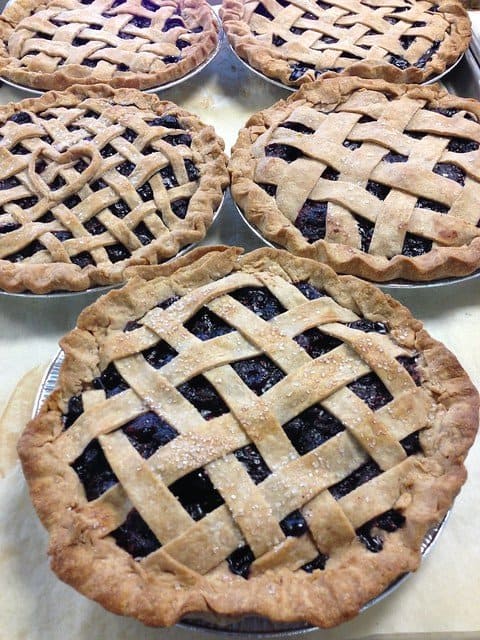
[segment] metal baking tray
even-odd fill
[[[252,66],[246,61],[240,57],[226,37],[231,50],[237,60],[251,72],[266,81],[280,88],[293,92],[297,91],[301,87],[296,87],[290,86],[267,76]],[[439,81],[445,77],[459,65],[465,54],[462,54],[453,64],[441,73],[440,73],[421,84],[425,85],[429,85]]]
[[[200,630],[219,633],[226,635],[235,635],[260,637],[287,636],[319,630],[315,627],[299,623],[292,624],[288,623],[274,623],[265,618],[254,616],[247,616],[240,619],[229,620],[228,618],[206,614],[186,615],[178,625],[178,626],[191,630]],[[47,369],[43,377],[33,405],[32,418],[36,417],[43,403],[56,388],[60,370],[64,359],[64,352],[60,349]],[[449,514],[449,511],[442,521],[430,529],[426,535],[421,545],[421,551],[423,558],[427,555],[445,524]],[[387,589],[364,605],[360,611],[363,612],[381,601],[395,591],[411,574],[407,573],[395,580]]]
[[[16,293],[0,290],[0,295],[3,296],[23,298],[41,299],[62,298],[92,294],[96,294],[100,295],[107,292],[112,289],[121,287],[124,283],[116,283],[109,285],[94,287],[85,290],[77,291],[59,291],[43,294],[39,294],[31,292],[22,292]],[[189,244],[185,246],[176,254],[161,264],[166,264],[185,254],[197,246],[204,240],[199,240],[198,242]],[[225,193],[224,191],[220,204],[214,213],[209,227],[207,233],[218,218],[225,201]]]
[[[218,34],[217,45],[213,51],[202,63],[180,78],[173,81],[144,90],[145,93],[158,93],[177,86],[182,83],[191,79],[199,73],[212,62],[220,51],[223,41],[224,34],[219,17],[212,8],[212,14],[218,27]],[[36,96],[42,95],[49,90],[38,90],[25,85],[19,84],[0,76],[0,81],[5,84],[11,87]]]

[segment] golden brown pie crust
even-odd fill
[[[447,148],[447,140],[456,140],[463,130],[466,138],[480,137],[480,129],[476,123],[480,117],[480,105],[477,101],[451,95],[438,85],[426,86],[390,84],[380,80],[365,80],[332,74],[303,87],[289,98],[251,116],[233,148],[230,164],[233,197],[250,222],[259,229],[264,237],[295,254],[327,263],[339,273],[347,273],[381,282],[400,278],[413,281],[425,281],[470,274],[480,267],[480,229],[475,221],[477,208],[470,201],[480,196],[480,188],[473,159],[479,153],[450,153]],[[303,203],[316,190],[325,194],[317,199],[335,203],[338,212],[326,214],[331,240],[319,239],[310,243],[293,223]],[[317,121],[311,126],[325,132],[313,142],[308,143],[310,136],[281,129],[282,135],[277,127],[303,111],[315,118],[323,113],[340,112],[355,119],[342,142],[335,126],[326,131]],[[363,207],[363,216],[372,223],[382,225],[376,253],[362,251],[353,212]],[[309,168],[287,164],[265,156],[264,146],[279,141],[301,149]],[[426,228],[425,237],[435,240],[430,251],[413,257],[401,254],[402,240],[407,232],[422,233]],[[466,185],[462,188],[451,180],[431,172],[436,162],[458,164],[466,173]],[[380,177],[391,189],[390,198],[382,201],[368,193],[370,177],[374,181],[377,172],[390,171],[390,178]],[[428,186],[430,200],[441,200],[447,192],[450,200],[444,214],[419,208],[417,200]],[[428,110],[429,125],[414,123],[423,105],[436,109],[456,109],[471,118],[466,120],[460,113],[456,121]],[[282,188],[282,211],[275,196],[271,196],[258,184],[273,182]],[[320,178],[324,168],[338,164],[340,176],[334,183]],[[287,202],[293,193],[292,184],[306,197],[291,210]],[[401,162],[386,165],[380,160],[388,152],[405,154]],[[353,153],[346,149],[349,136],[366,144]],[[395,253],[381,253],[383,249],[396,234],[399,243]],[[411,126],[413,135],[420,131],[426,138],[417,142],[429,151],[422,151],[415,140],[404,131]],[[438,142],[438,149],[430,152],[429,140]],[[286,167],[275,179],[273,167]],[[340,191],[343,171],[345,175],[345,189]],[[370,112],[376,122],[364,122]],[[416,184],[421,172],[424,176],[422,184]],[[337,189],[336,195],[329,196],[330,189]],[[369,166],[372,170],[368,176],[364,168]],[[300,115],[306,122],[310,116]],[[430,130],[435,137],[428,138]]]
[[[115,613],[136,617],[148,625],[172,625],[189,612],[211,612],[227,615],[259,614],[281,622],[304,621],[326,628],[356,616],[361,606],[384,590],[399,575],[416,569],[420,561],[420,545],[427,530],[445,515],[466,477],[463,461],[475,435],[478,421],[478,393],[452,353],[431,337],[403,306],[371,285],[349,276],[338,277],[326,266],[279,251],[264,249],[242,256],[236,248],[217,247],[210,250],[200,249],[182,258],[176,271],[172,265],[140,267],[139,274],[122,289],[105,295],[80,315],[77,327],[60,342],[66,357],[60,374],[59,387],[44,404],[38,417],[29,423],[20,440],[18,448],[33,503],[50,536],[49,552],[53,570],[66,582]],[[138,563],[107,535],[116,525],[123,500],[87,502],[82,484],[66,460],[79,444],[65,438],[61,416],[66,412],[68,401],[99,373],[109,359],[110,348],[127,349],[132,334],[121,332],[126,323],[141,318],[149,308],[174,294],[183,295],[207,287],[210,292],[222,286],[225,278],[259,278],[290,288],[289,282],[308,282],[321,289],[347,311],[389,326],[392,348],[420,354],[421,387],[412,386],[416,394],[431,408],[422,419],[421,443],[423,452],[407,458],[408,469],[397,482],[393,502],[406,518],[405,526],[386,536],[383,551],[371,554],[357,539],[331,547],[326,568],[309,574],[272,565],[262,572],[261,567],[247,580],[229,573],[222,564],[204,576],[173,557],[176,553],[196,564],[216,550],[211,540],[181,543],[182,538],[167,544],[174,555],[164,552],[163,547]],[[139,459],[138,472],[128,472],[133,501],[137,482],[144,480],[148,461]],[[212,431],[212,439],[197,448],[199,456],[223,441],[216,441]],[[377,484],[376,500],[382,503],[390,490]],[[398,424],[413,419],[407,404]],[[353,512],[368,508],[368,503],[358,502]],[[362,355],[371,362],[377,357],[367,350]],[[77,436],[87,443],[90,436],[77,430]],[[148,500],[141,508],[159,510]],[[115,340],[115,336],[125,336],[125,345]],[[166,336],[167,324],[157,324]],[[213,341],[205,347],[210,357]],[[293,545],[301,538],[286,538]],[[227,441],[233,432],[225,431]],[[221,533],[217,544],[224,544]],[[340,463],[348,461],[340,455]]]
[[[325,18],[326,34],[330,34],[337,20],[346,27],[335,31],[336,39],[331,48],[335,52],[342,44],[349,56],[342,59],[343,75],[382,79],[393,82],[421,83],[441,73],[456,61],[467,48],[471,37],[470,20],[460,1],[422,2],[422,6],[436,5],[451,32],[441,40],[440,46],[423,68],[413,65],[402,69],[387,61],[387,54],[392,53],[401,56],[405,52],[398,38],[406,31],[398,31],[396,24],[387,35],[378,33],[378,43],[366,43],[358,33],[337,43],[342,34],[349,34],[350,30],[347,26],[357,28],[364,24],[366,28],[385,24],[374,12],[363,21],[360,13],[354,21],[351,14],[356,14],[361,3],[349,2],[337,3],[333,0],[330,4],[337,10],[336,17]],[[292,69],[289,62],[299,62],[314,65],[317,52],[309,47],[305,40],[306,35],[292,36],[288,28],[282,32],[282,38],[292,42],[290,53],[283,54],[282,47],[275,46],[253,33],[249,22],[252,11],[252,5],[247,12],[245,0],[223,0],[221,12],[223,27],[233,48],[242,59],[268,77],[279,80],[285,85],[297,87],[316,79],[315,69],[308,71],[298,79],[291,79]],[[322,18],[321,10],[313,3],[309,5],[291,5],[299,10],[318,13],[317,20]],[[365,56],[365,60],[352,60],[350,48],[358,42],[370,50],[362,55],[362,48],[355,45],[355,56]],[[340,63],[336,60],[328,66],[338,67]],[[363,10],[367,11],[371,3],[365,3]],[[303,30],[308,29],[307,22],[303,21]],[[385,6],[380,3],[374,9],[380,9]],[[417,16],[416,21],[423,22],[424,18]],[[377,50],[376,54],[371,52],[370,47]],[[413,8],[411,3],[402,6]],[[277,27],[283,24],[277,19]],[[328,51],[330,47],[321,43]],[[401,19],[401,12],[395,17]],[[292,20],[289,15],[289,27]]]
[[[39,90],[61,90],[76,84],[88,85],[105,83],[115,88],[128,87],[142,90],[163,85],[181,78],[204,62],[215,49],[218,41],[218,26],[209,4],[204,0],[159,0],[158,4],[163,10],[153,12],[144,7],[140,0],[128,0],[128,7],[132,16],[151,19],[154,26],[143,29],[133,28],[130,40],[117,36],[130,28],[119,23],[117,32],[109,28],[108,22],[102,13],[107,11],[119,16],[126,14],[122,3],[111,9],[112,1],[96,2],[94,7],[76,0],[44,0],[39,3],[28,0],[16,0],[0,15],[0,75],[16,83]],[[191,40],[190,46],[180,49],[169,39],[168,30],[165,36],[161,35],[164,22],[156,23],[161,11],[170,9],[168,16],[176,9],[189,28],[203,28],[200,33],[191,32],[183,40]],[[67,16],[61,16],[62,23],[70,24],[69,32],[59,41],[35,37],[39,33],[45,33],[51,37],[59,27],[36,14],[45,10],[50,17],[56,19],[56,12],[69,11],[80,13],[80,18],[69,21]],[[97,52],[100,48],[87,44],[90,39],[99,43],[107,42],[118,49],[112,52],[108,51],[103,59]],[[85,55],[79,53],[82,49],[73,42],[75,38],[87,41]],[[91,55],[98,66],[86,66],[80,63]],[[180,57],[180,60],[163,63],[161,56]],[[144,41],[141,45],[132,45],[134,35]],[[88,22],[90,18],[97,27],[105,25],[105,29],[92,29]],[[20,57],[16,50],[23,52]],[[55,56],[59,49],[61,55]]]
[[[65,92],[50,92],[41,97],[1,106],[0,115],[3,122],[15,114],[26,111],[32,114],[44,112],[51,108],[68,109],[80,115],[92,110],[111,119],[83,125],[89,128],[95,140],[78,143],[64,152],[65,136],[76,136],[77,123],[70,134],[66,123],[49,132],[59,137],[50,143],[41,141],[47,130],[23,135],[22,131],[32,124],[17,125],[20,138],[2,142],[4,157],[2,179],[21,174],[25,196],[36,196],[40,200],[30,212],[40,209],[16,234],[25,234],[24,246],[33,239],[46,236],[52,251],[41,260],[28,259],[23,262],[12,262],[7,259],[0,260],[0,287],[9,292],[31,291],[41,293],[62,290],[80,291],[93,286],[117,283],[124,281],[123,270],[130,265],[155,263],[175,256],[181,248],[204,238],[228,182],[224,144],[211,126],[206,126],[194,115],[168,101],[130,89],[113,90],[105,84],[89,87],[76,86]],[[40,151],[50,159],[56,154],[67,168],[80,157],[92,157],[89,167],[75,177],[75,181],[57,190],[50,189],[30,161],[26,168],[24,159],[32,156],[11,154],[9,148],[21,139],[27,147],[31,139]],[[161,151],[164,156],[158,155],[158,167],[152,165],[155,154],[144,155],[135,145],[149,137],[154,130],[142,122],[164,114],[175,115],[186,130],[177,132],[191,135],[191,148],[165,144],[157,136],[151,144],[159,146],[149,151]],[[133,241],[130,258],[112,263],[104,252],[95,263],[82,268],[70,260],[85,241],[89,242],[93,251],[102,250],[100,238],[105,237],[105,247],[117,241],[120,234]],[[113,237],[107,231],[94,239],[81,223],[106,213]],[[154,239],[145,246],[131,236],[131,230],[151,214]],[[62,219],[75,236],[66,243],[80,243],[68,250],[66,255],[51,234]],[[122,218],[113,217],[108,208],[102,212],[102,202],[108,196],[113,203],[131,198],[129,215]],[[168,191],[162,184],[158,171],[166,165],[174,167],[179,186]],[[173,214],[169,202],[172,192],[179,198],[190,198],[186,215],[183,220]],[[123,151],[112,165],[112,156],[102,158],[95,145],[107,142],[115,144]],[[78,220],[72,220],[64,205],[65,197],[82,195]],[[144,203],[135,192],[135,181],[143,183],[146,175],[154,197]],[[105,189],[95,192],[88,186],[105,177],[108,171],[112,191],[110,196],[105,195]],[[190,180],[183,167],[183,157],[192,160],[201,176],[195,181]],[[45,225],[45,234],[36,221],[50,210],[54,215],[54,221]],[[9,233],[0,237],[1,256],[9,256]],[[138,126],[137,137],[130,144],[121,134],[135,127],[135,117]],[[132,173],[124,177],[115,167],[127,160],[131,162]],[[4,203],[12,200],[9,189],[0,192]],[[17,210],[18,223],[25,213]],[[164,221],[154,215],[160,210]],[[171,134],[174,130],[166,129],[162,135]],[[41,121],[49,128],[51,120]]]

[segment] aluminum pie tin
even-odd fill
[[[223,41],[223,32],[220,20],[213,10],[212,14],[218,27],[218,32],[217,45],[210,55],[199,65],[183,76],[171,82],[149,88],[141,91],[151,94],[164,91],[175,87],[192,78],[202,71],[215,59],[221,48]],[[0,75],[0,81],[5,84],[13,88],[36,96],[40,96],[51,90],[40,90],[16,83]]]
[[[126,282],[120,282],[113,284],[95,287],[79,291],[56,291],[44,294],[39,294],[31,292],[19,292],[17,293],[0,290],[0,296],[4,296],[31,299],[49,299],[68,298],[74,296],[79,296],[89,294],[96,294],[100,295],[109,291],[123,286]],[[203,240],[189,244],[180,249],[175,255],[159,264],[166,264],[173,261],[187,253],[200,244]],[[222,209],[225,199],[225,192],[223,192],[222,198],[218,207],[215,211],[208,229],[207,233],[216,221]]]
[[[480,269],[466,276],[443,278],[426,282],[420,281],[394,280],[387,282],[383,282],[367,281],[387,292],[392,291],[401,291],[429,289],[461,284],[467,282],[480,278]],[[266,245],[272,248],[281,249],[285,250],[285,248],[278,244],[270,241],[263,236],[258,228],[251,223],[235,201],[233,201],[236,209],[246,226]]]
[[[255,75],[272,84],[282,89],[292,92],[298,91],[303,85],[296,87],[290,86],[267,76],[260,71],[256,69],[243,59],[242,59],[229,42],[230,49],[234,55],[242,64],[246,68]],[[422,85],[429,85],[439,81],[453,70],[461,61],[466,53],[462,53],[458,59],[449,67],[439,74],[422,83]],[[318,79],[322,78],[320,75]]]
[[[229,636],[257,637],[284,637],[301,634],[313,631],[321,631],[316,627],[299,623],[275,623],[265,618],[257,616],[248,616],[238,619],[229,619],[225,617],[206,614],[192,614],[187,616],[176,626],[193,631],[201,631]],[[36,417],[42,405],[47,398],[56,388],[61,367],[64,360],[64,351],[59,350],[47,369],[41,381],[32,409],[32,418]],[[421,555],[426,557],[439,534],[443,529],[450,513],[448,511],[443,520],[428,531],[421,545]],[[380,594],[365,604],[360,610],[361,614],[390,595],[413,574],[407,573],[398,578],[386,589]]]

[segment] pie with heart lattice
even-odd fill
[[[326,262],[340,273],[349,273],[377,281],[400,279],[422,281],[467,275],[480,268],[480,103],[451,95],[441,88],[391,84],[380,81],[332,76],[304,86],[297,94],[250,118],[234,146],[230,163],[233,197],[248,219],[268,239],[296,254]]]
[[[215,50],[218,40],[217,22],[206,0],[44,0],[39,3],[28,0],[16,0],[0,15],[0,76],[30,88],[45,90],[67,88],[77,83],[84,84],[106,83],[113,87],[152,88],[181,78],[204,62]]]
[[[91,87],[75,87],[64,93],[50,92],[39,98],[2,106],[0,112],[0,287],[9,292],[28,291],[43,293],[59,290],[80,290],[123,281],[125,266],[161,262],[174,256],[185,246],[203,239],[222,198],[222,191],[229,182],[222,140],[195,116],[173,104],[131,89],[113,90],[104,85]]]
[[[379,78],[396,82],[423,82],[442,72],[456,61],[468,47],[471,34],[470,22],[467,14],[459,1],[400,0],[388,3],[376,0],[224,0],[221,12],[224,29],[236,53],[253,67],[265,75],[293,87],[312,81],[325,72],[335,72],[368,78]]]
[[[207,611],[226,615],[259,614],[281,621],[303,621],[329,627],[354,616],[365,602],[382,592],[394,578],[418,567],[421,543],[427,530],[442,518],[465,479],[464,458],[478,427],[478,394],[453,355],[425,332],[408,310],[367,283],[348,276],[339,277],[327,266],[267,248],[241,257],[234,247],[197,250],[169,265],[132,268],[136,275],[121,291],[113,291],[80,314],[77,328],[61,341],[66,358],[55,390],[20,438],[19,451],[33,502],[50,535],[51,566],[61,579],[114,612],[136,617],[150,625],[170,625],[189,612]]]

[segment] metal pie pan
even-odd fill
[[[249,616],[233,619],[225,617],[206,614],[193,614],[185,616],[177,626],[193,631],[200,630],[206,632],[235,636],[235,635],[260,637],[279,636],[290,636],[317,630],[319,628],[300,623],[275,623],[265,618],[256,616]],[[33,405],[32,418],[36,417],[43,403],[56,387],[60,371],[64,358],[63,350],[59,350],[47,369],[43,377]],[[428,531],[421,545],[421,551],[423,558],[427,555],[438,535],[442,530],[449,515],[449,511],[442,521]],[[395,591],[411,574],[407,573],[396,579],[387,589],[364,605],[361,609],[361,613],[378,603]]]
[[[260,71],[256,69],[243,59],[242,59],[229,42],[230,49],[238,60],[251,72],[266,81],[278,87],[291,92],[298,91],[303,85],[296,87],[287,85],[278,80],[276,80],[267,76]],[[429,85],[439,81],[453,70],[461,61],[466,53],[462,53],[458,59],[449,67],[439,74],[420,84]],[[322,78],[320,75],[318,79]]]
[[[426,282],[420,281],[394,280],[387,282],[382,282],[368,281],[372,284],[387,292],[391,291],[412,290],[418,290],[443,287],[447,286],[456,285],[474,280],[480,278],[480,269],[466,276],[443,278]],[[273,248],[285,250],[285,247],[270,241],[263,236],[258,228],[251,223],[235,201],[233,201],[236,209],[246,226],[266,245]]]
[[[199,73],[213,61],[219,52],[223,42],[223,37],[224,35],[219,17],[212,10],[212,14],[218,26],[218,32],[217,45],[210,55],[199,65],[183,76],[173,81],[167,83],[142,90],[145,93],[155,93],[164,91],[175,87],[182,83],[191,79]],[[36,96],[40,96],[51,90],[40,90],[29,87],[25,85],[19,84],[0,76],[0,81],[5,84],[15,89],[23,91]]]
[[[38,299],[62,298],[90,294],[102,294],[119,287],[123,286],[124,282],[120,282],[114,284],[95,287],[79,291],[59,291],[43,294],[38,294],[31,292],[22,292],[16,293],[0,290],[0,295],[11,297]],[[186,245],[173,256],[159,264],[166,264],[185,254],[197,246],[203,240],[199,240],[198,242]],[[213,216],[207,232],[216,221],[223,206],[225,198],[225,192],[223,192],[221,201]]]

